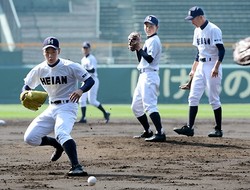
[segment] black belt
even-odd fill
[[[158,70],[154,69],[142,68],[144,69],[139,69],[139,72],[142,73],[149,71],[147,72],[154,72]]]
[[[204,62],[211,61],[211,58],[200,58],[199,61]]]
[[[59,100],[52,102],[53,101],[49,102],[52,104],[56,104],[57,106],[57,104],[68,103],[70,101],[68,100]]]

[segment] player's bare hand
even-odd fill
[[[211,74],[212,77],[218,77],[218,69],[214,68],[213,67]]]
[[[75,91],[71,94],[70,95],[70,101],[73,102],[77,103],[78,102],[80,98],[83,93],[82,90],[79,89]]]

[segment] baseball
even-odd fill
[[[0,126],[4,126],[6,123],[4,120],[0,120]]]
[[[97,180],[94,176],[90,176],[87,181],[90,186],[94,186],[96,184]]]

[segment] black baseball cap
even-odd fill
[[[51,47],[55,49],[59,49],[59,42],[57,38],[51,36],[49,37],[48,37],[44,40],[43,45],[43,50],[49,47]]]
[[[204,13],[202,9],[199,7],[195,6],[191,8],[190,8],[188,12],[188,16],[184,19],[187,20],[192,20],[196,17],[199,16],[204,15]]]
[[[158,20],[156,16],[152,15],[148,15],[144,20],[144,24],[147,23],[148,23],[158,26]]]
[[[91,46],[89,42],[83,42],[83,48],[90,48]]]

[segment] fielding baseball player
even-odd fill
[[[101,104],[97,99],[97,97],[99,86],[99,81],[97,71],[97,61],[93,54],[90,53],[91,49],[91,46],[89,42],[83,42],[83,44],[82,51],[84,56],[83,57],[81,60],[81,63],[84,68],[88,71],[93,79],[94,79],[95,83],[90,90],[82,95],[79,101],[81,107],[82,117],[79,122],[80,123],[87,123],[86,116],[86,111],[87,99],[89,103],[99,109],[103,113],[105,121],[107,124],[109,122],[110,114],[110,113],[105,111],[105,110]]]
[[[45,59],[46,60],[36,66],[29,72],[24,80],[24,85],[23,90],[29,90],[34,89],[40,84],[48,94],[49,98],[49,104],[48,108],[31,122],[24,135],[24,141],[30,145],[35,146],[41,146],[48,145],[53,146],[55,150],[51,157],[51,161],[55,161],[59,159],[64,151],[68,156],[71,163],[72,167],[68,173],[69,176],[88,175],[78,161],[76,145],[70,134],[73,128],[74,123],[77,118],[78,105],[78,101],[81,95],[92,87],[94,83],[94,81],[88,72],[82,68],[80,64],[57,57],[60,53],[59,42],[55,37],[47,37],[43,43],[43,54]],[[77,89],[78,81],[84,82],[84,85]],[[54,131],[55,138],[46,136]]]
[[[159,68],[159,63],[162,49],[160,40],[157,34],[158,27],[158,19],[154,15],[150,15],[145,18],[144,23],[144,30],[147,36],[147,38],[142,49],[139,42],[135,48],[137,56],[139,63],[137,67],[140,73],[137,85],[134,92],[133,97],[132,103],[131,107],[134,114],[143,127],[144,129],[143,133],[138,136],[135,136],[135,138],[145,138],[145,141],[156,142],[161,142],[166,140],[166,136],[164,132],[162,127],[160,115],[158,111],[157,104],[158,88],[159,90],[160,80],[158,72]],[[155,136],[150,127],[146,113],[148,113],[156,129]]]
[[[221,127],[222,115],[222,111],[220,99],[219,94],[220,94],[222,75],[222,70],[221,65],[225,52],[222,37],[222,33],[220,29],[214,24],[210,22],[205,18],[203,10],[196,6],[189,9],[188,16],[184,19],[190,20],[195,27],[193,41],[193,45],[197,47],[198,51],[196,58],[193,64],[191,69],[190,76],[193,77],[189,97],[189,119],[187,124],[181,128],[175,128],[174,131],[179,134],[183,135],[192,136],[194,135],[194,126],[195,120],[198,110],[198,105],[201,98],[205,90],[207,88],[209,104],[211,105],[214,112],[215,122],[216,123],[215,130],[208,134],[209,137],[222,137],[223,133]]]

